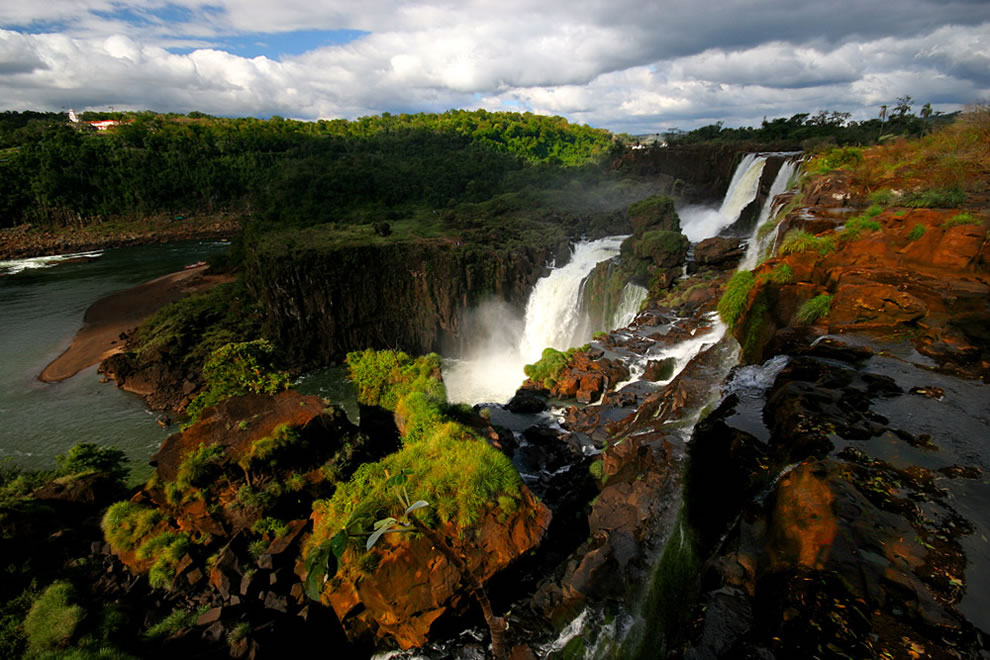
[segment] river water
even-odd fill
[[[53,468],[56,456],[81,441],[116,446],[127,453],[136,477],[151,474],[146,461],[168,435],[140,398],[101,381],[94,366],[61,383],[45,384],[36,379],[43,368],[68,347],[90,305],[106,295],[174,271],[226,248],[221,242],[192,242],[172,244],[109,249],[87,254],[96,259],[82,262],[33,259],[0,262],[0,460],[8,459],[25,468]]]

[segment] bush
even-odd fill
[[[718,304],[717,308],[720,318],[729,328],[733,327],[744,309],[748,299],[749,293],[755,284],[755,275],[750,271],[738,271],[731,278]]]
[[[99,472],[109,473],[112,478],[122,484],[126,481],[130,471],[126,465],[128,459],[122,450],[112,447],[105,447],[92,443],[80,443],[70,448],[65,455],[57,455],[56,460],[56,471],[59,476]]]
[[[833,238],[829,236],[814,236],[802,230],[797,229],[793,229],[786,234],[781,244],[779,250],[779,255],[785,255],[807,251],[812,249],[817,250],[822,257],[835,250],[835,243]]]
[[[73,636],[84,615],[84,608],[72,602],[75,598],[75,591],[72,585],[65,581],[56,581],[46,588],[32,606],[24,622],[24,628],[28,638],[29,650],[35,653],[42,653],[66,646]]]
[[[289,387],[289,377],[287,373],[276,370],[273,360],[274,348],[272,344],[264,339],[247,342],[226,344],[213,351],[203,368],[206,387],[189,405],[186,411],[189,417],[186,427],[193,424],[205,408],[215,405],[229,398],[253,392],[257,393],[274,394]]]
[[[939,188],[913,192],[902,197],[899,201],[900,205],[915,208],[954,208],[966,203],[967,195],[957,187],[952,188]]]
[[[810,324],[828,315],[833,297],[831,295],[823,294],[810,299],[803,304],[796,314],[796,322],[803,324]]]
[[[201,446],[184,457],[179,465],[176,477],[176,485],[181,492],[191,488],[201,486],[209,480],[216,471],[216,467],[225,454],[224,448],[218,444]]]
[[[110,506],[101,521],[101,528],[107,541],[116,552],[133,550],[137,548],[138,543],[154,529],[163,518],[163,514],[159,510],[129,501],[121,501]]]
[[[810,163],[809,168],[812,172],[820,174],[825,174],[834,170],[857,165],[863,161],[863,149],[858,147],[850,147],[838,147],[830,150],[814,158]]]
[[[961,225],[978,225],[982,223],[979,220],[967,212],[963,212],[956,215],[943,222],[941,226],[943,228],[948,228]]]
[[[780,284],[787,284],[793,282],[795,278],[795,275],[792,269],[785,263],[780,263],[772,270],[768,278],[775,283]]]
[[[849,219],[846,223],[840,235],[843,240],[856,240],[864,230],[873,232],[882,230],[882,225],[877,221],[864,216],[857,216]]]
[[[868,198],[873,203],[881,205],[888,205],[893,201],[894,197],[892,191],[888,188],[883,188],[869,193]]]
[[[916,224],[907,235],[908,240],[913,241],[920,239],[924,235],[926,231],[925,225],[921,224]]]
[[[359,402],[366,405],[377,406],[394,411],[399,400],[406,394],[413,391],[418,391],[440,400],[446,401],[446,390],[439,376],[441,372],[441,357],[435,353],[413,359],[404,352],[388,350],[380,351],[369,349],[362,352],[353,352],[348,354],[346,359],[351,379],[357,387]]]

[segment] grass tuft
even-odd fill
[[[796,321],[801,324],[810,324],[829,314],[833,296],[826,294],[822,294],[811,299],[804,303],[799,309],[796,314]]]
[[[723,322],[729,327],[733,327],[744,309],[750,292],[755,284],[754,274],[750,271],[738,271],[731,278],[717,306],[718,313]]]

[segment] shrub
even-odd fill
[[[731,278],[718,304],[717,309],[720,317],[727,326],[733,328],[746,305],[749,293],[755,284],[755,275],[750,271],[738,271]]]
[[[289,530],[286,523],[276,518],[267,516],[256,521],[251,527],[251,531],[259,535],[267,535],[273,538],[279,538],[285,536]]]
[[[128,501],[121,501],[110,506],[106,512],[101,522],[101,528],[106,539],[114,550],[118,552],[136,549],[138,542],[149,534],[163,518],[163,514],[157,509]]]
[[[882,188],[869,193],[868,198],[871,202],[881,205],[889,205],[894,198],[892,191],[888,188]]]
[[[52,651],[69,643],[84,615],[84,609],[73,601],[75,597],[75,591],[72,585],[65,581],[56,581],[47,587],[33,604],[24,622],[24,627],[28,640],[29,650],[35,653]]]
[[[941,224],[942,228],[948,228],[960,225],[977,225],[981,224],[979,220],[967,212],[963,212],[952,217]]]
[[[175,483],[180,492],[193,487],[201,486],[215,473],[217,465],[225,454],[224,448],[218,444],[204,445],[189,453],[182,460],[178,468]]]
[[[916,224],[908,234],[907,236],[908,240],[913,241],[920,239],[924,235],[926,231],[925,225],[921,224]]]
[[[446,400],[446,390],[439,376],[441,369],[441,357],[435,353],[413,359],[404,352],[387,350],[379,351],[369,349],[362,352],[353,352],[348,354],[346,359],[351,379],[357,387],[359,402],[366,405],[377,406],[393,411],[400,398],[411,391],[419,391],[441,400]]]
[[[92,443],[80,443],[70,448],[66,455],[57,455],[56,460],[56,471],[58,475],[63,476],[85,473],[102,472],[107,472],[116,480],[121,483],[125,482],[129,473],[129,469],[126,465],[128,459],[122,450],[112,447],[105,447]]]
[[[155,588],[167,588],[175,576],[176,568],[188,550],[190,543],[188,534],[169,531],[164,531],[143,543],[137,552],[137,558],[144,560],[153,560],[148,576],[150,585]]]
[[[566,351],[560,351],[549,347],[544,349],[538,362],[524,366],[524,373],[528,378],[549,388],[556,384],[556,380],[559,375],[567,366],[574,354],[579,349],[573,348]]]
[[[196,620],[206,609],[205,605],[200,611],[189,611],[180,609],[176,609],[160,621],[147,629],[142,635],[146,640],[153,641],[163,639],[185,628],[190,628],[195,625]]]
[[[915,208],[952,208],[957,207],[966,202],[967,198],[966,194],[956,186],[952,188],[937,188],[909,193],[901,198],[900,205]]]
[[[394,513],[395,495],[386,483],[390,475],[409,474],[408,493],[410,501],[425,500],[432,504],[425,513],[446,522],[451,521],[461,527],[475,524],[485,504],[497,502],[500,495],[518,500],[521,480],[511,461],[463,425],[448,421],[421,442],[405,444],[402,449],[377,462],[362,464],[347,482],[340,484],[331,499],[314,502],[314,510],[321,514],[314,535],[315,545],[333,536],[351,520],[364,521],[364,527],[370,530],[372,523]]]
[[[805,324],[809,324],[813,323],[819,319],[828,315],[833,297],[831,295],[823,294],[815,297],[809,300],[803,304],[796,314],[796,319],[798,323]]]
[[[215,350],[204,364],[203,371],[206,387],[188,406],[187,411],[189,418],[186,426],[193,424],[205,408],[215,405],[229,398],[253,392],[258,393],[274,394],[289,387],[289,377],[287,373],[276,370],[273,362],[274,346],[264,339],[247,342],[226,344]]]
[[[779,250],[779,255],[785,255],[807,251],[812,249],[817,250],[822,257],[835,250],[835,244],[832,236],[815,236],[802,230],[797,229],[793,229],[786,234],[781,244]]]
[[[780,263],[772,270],[768,278],[775,283],[780,284],[787,284],[793,282],[795,278],[795,275],[792,269],[785,263]]]
[[[878,221],[870,219],[864,216],[851,217],[846,223],[840,235],[843,240],[855,240],[864,230],[872,232],[882,230],[882,226]]]
[[[820,174],[824,174],[840,168],[853,166],[857,165],[863,161],[863,148],[847,146],[834,148],[815,157],[811,162],[809,166],[810,171]]]

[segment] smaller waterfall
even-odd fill
[[[766,199],[756,223],[757,233],[754,234],[749,243],[746,254],[740,265],[739,270],[750,270],[754,268],[759,260],[759,255],[763,253],[767,244],[774,239],[773,232],[766,233],[761,239],[759,233],[759,228],[769,221],[775,206],[774,202],[776,197],[787,190],[789,182],[800,167],[801,163],[800,159],[796,158],[783,162],[771,186]]]
[[[644,287],[633,283],[629,283],[623,288],[621,296],[615,311],[607,326],[606,330],[627,327],[633,320],[639,311],[640,307],[648,294],[648,290]]]
[[[679,210],[683,232],[688,238],[693,243],[715,236],[723,229],[730,226],[737,221],[744,208],[756,198],[758,192],[760,179],[767,160],[765,155],[747,154],[736,168],[729,186],[720,208],[716,210],[708,207],[690,206]]]

